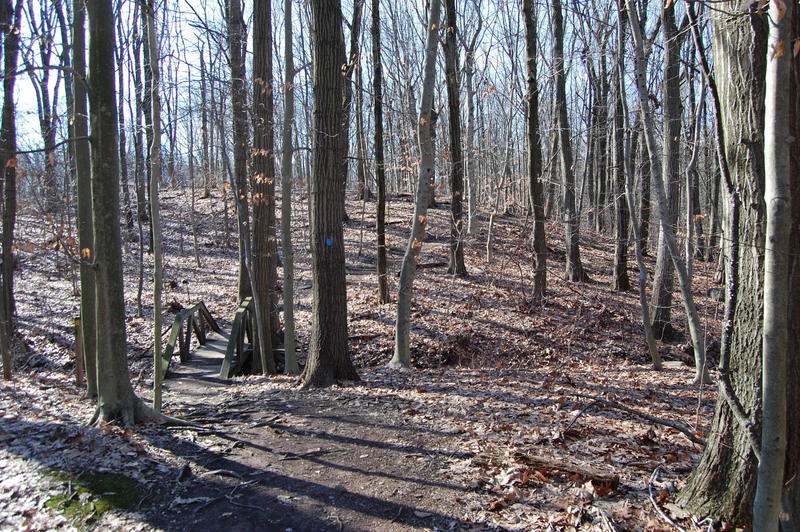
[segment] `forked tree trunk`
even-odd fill
[[[661,162],[658,156],[654,132],[655,128],[647,94],[645,69],[646,65],[643,49],[643,40],[635,7],[632,7],[632,0],[628,0],[628,15],[634,39],[636,56],[635,77],[648,152],[650,156],[659,209],[660,228],[674,267],[678,273],[684,306],[686,312],[695,360],[695,382],[710,382],[705,362],[705,341],[703,328],[694,301],[691,286],[691,280],[686,269],[686,265],[682,260],[674,233],[669,223],[668,207],[661,175]]]
[[[384,304],[389,302],[389,290],[387,272],[387,259],[385,226],[386,204],[386,183],[384,153],[383,122],[383,92],[380,26],[380,0],[372,0],[372,23],[371,27],[372,39],[373,83],[374,117],[374,135],[375,167],[377,186],[376,218],[377,248],[378,302]]]
[[[416,200],[411,233],[402,264],[399,282],[394,354],[388,366],[396,368],[409,368],[411,364],[410,335],[410,316],[414,277],[425,234],[427,223],[427,212],[435,166],[432,135],[436,120],[436,114],[433,108],[433,97],[436,74],[436,54],[441,5],[440,0],[432,0],[427,28],[427,34],[424,73],[418,125],[418,133],[421,155],[419,170]]]
[[[305,388],[331,385],[340,380],[359,380],[348,352],[347,313],[343,233],[342,221],[344,214],[344,183],[342,173],[346,167],[344,148],[344,121],[346,112],[343,108],[343,84],[347,82],[340,70],[345,61],[340,0],[312,0],[311,6],[314,37],[313,58],[314,121],[313,176],[311,187],[311,241],[313,282],[312,293],[312,324],[307,365],[302,376]]]
[[[527,139],[528,158],[527,165],[530,200],[533,213],[533,229],[532,233],[534,257],[533,294],[534,303],[542,301],[546,292],[546,270],[547,250],[545,236],[545,225],[544,206],[542,186],[542,157],[541,138],[539,130],[539,92],[537,70],[538,53],[537,48],[538,42],[536,7],[533,0],[523,0],[523,14],[525,25],[527,61],[527,127],[526,131]]]

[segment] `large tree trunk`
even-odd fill
[[[3,73],[3,92],[2,121],[0,133],[0,170],[4,178],[3,190],[2,233],[2,270],[0,274],[0,335],[4,379],[12,379],[13,353],[12,349],[15,331],[14,317],[15,313],[14,288],[14,258],[13,247],[16,216],[16,130],[14,97],[15,75],[10,73],[16,72],[19,47],[19,33],[12,29],[19,27],[22,4],[20,0],[12,7],[11,0],[0,0],[0,22],[3,26]]]
[[[87,4],[89,16],[90,40],[89,61],[91,82],[89,95],[92,144],[91,166],[94,248],[87,252],[85,259],[92,261],[96,278],[96,331],[98,388],[98,403],[93,422],[119,421],[126,426],[147,415],[147,409],[135,395],[130,382],[127,361],[127,351],[123,275],[122,276],[119,195],[119,168],[117,134],[117,114],[115,97],[114,28],[111,0],[88,0]]]
[[[377,255],[378,298],[380,304],[389,303],[389,293],[385,226],[386,204],[386,187],[383,128],[383,91],[380,28],[380,0],[372,0],[372,23],[371,27],[372,39],[373,85],[374,115],[374,141],[377,196],[376,209]]]
[[[566,265],[565,278],[570,281],[588,281],[589,277],[585,272],[581,263],[579,245],[579,220],[575,208],[575,184],[571,138],[571,132],[568,119],[566,95],[566,75],[564,59],[564,24],[561,0],[552,0],[552,8],[554,41],[553,50],[554,83],[556,91],[555,104],[557,108],[557,118],[559,134],[559,144],[563,185],[566,258]]]
[[[464,260],[463,237],[462,202],[464,190],[464,179],[461,131],[460,102],[459,95],[460,88],[458,66],[459,61],[456,37],[457,30],[456,26],[457,22],[455,0],[446,0],[446,22],[447,30],[444,44],[445,54],[445,66],[447,82],[449,129],[450,135],[450,156],[451,170],[450,179],[451,201],[450,238],[450,249],[448,273],[466,277],[467,272]]]
[[[536,8],[532,0],[523,0],[523,14],[525,25],[527,61],[527,124],[528,176],[530,199],[533,215],[533,233],[534,267],[533,300],[537,303],[544,298],[546,291],[546,270],[547,250],[545,236],[545,222],[542,180],[542,157],[541,138],[539,130],[539,92],[537,70],[537,61],[538,57],[537,46],[538,42]]]
[[[395,344],[394,355],[388,366],[398,368],[408,368],[411,364],[410,335],[410,316],[414,277],[426,230],[428,205],[435,168],[433,144],[433,134],[437,117],[433,107],[433,94],[435,90],[437,38],[441,7],[441,0],[432,0],[429,17],[423,82],[418,124],[418,133],[421,155],[419,170],[416,200],[411,232],[401,268],[398,292],[397,315],[395,330]]]
[[[272,270],[274,243],[270,238],[274,229],[275,170],[274,159],[272,57],[271,51],[272,37],[271,3],[259,1],[254,3],[253,22],[254,31],[253,38],[253,125],[252,174],[251,180],[253,221],[252,234],[252,288],[256,307],[257,348],[260,356],[254,360],[256,367],[266,374],[276,374],[276,367],[272,351],[271,327],[273,279]]]
[[[342,221],[344,214],[344,182],[342,174],[346,167],[344,149],[344,133],[343,84],[347,82],[341,74],[341,68],[344,63],[344,49],[340,0],[312,0],[311,4],[314,41],[313,62],[314,119],[313,178],[311,185],[311,241],[313,282],[312,293],[312,325],[307,366],[303,374],[304,387],[329,386],[340,380],[359,380],[348,352],[347,313],[343,233]]]
[[[766,42],[766,26],[763,16],[754,13],[743,17],[730,17],[720,12],[714,15],[715,74],[719,90],[726,156],[730,170],[733,187],[739,191],[742,207],[738,220],[739,262],[740,277],[730,342],[728,377],[734,393],[746,414],[753,421],[761,418],[761,327],[763,296],[763,251],[764,243],[763,194],[764,172],[763,152],[764,82],[767,49]],[[749,430],[737,421],[727,401],[721,398],[717,403],[706,448],[680,499],[692,512],[742,524],[751,522],[757,463],[751,448]],[[740,3],[732,0],[719,7],[725,9],[737,9]],[[727,223],[728,237],[735,230]]]

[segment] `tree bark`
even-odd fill
[[[88,137],[86,68],[85,55],[86,46],[85,35],[86,6],[84,0],[73,0],[73,27],[72,36],[73,58],[74,105],[71,130],[74,138]],[[95,297],[94,274],[88,260],[82,260],[80,266],[80,279],[81,297],[80,304],[82,345],[88,397],[93,398],[97,396],[97,375],[95,325]],[[78,242],[83,257],[83,250],[91,250],[93,246],[92,221],[90,144],[88,140],[73,142],[75,171],[77,183],[77,216]]]
[[[566,74],[564,60],[564,22],[563,18],[561,0],[552,0],[553,32],[554,37],[553,56],[554,83],[556,92],[555,101],[559,134],[559,142],[562,176],[564,187],[564,208],[566,263],[565,278],[570,281],[577,282],[584,282],[590,279],[585,272],[581,263],[579,245],[579,221],[575,208],[575,184],[572,149],[570,136],[571,132],[568,118],[566,96]]]
[[[245,251],[249,220],[247,171],[248,165],[249,128],[247,122],[244,49],[245,45],[241,0],[227,0],[227,17],[228,33],[227,37],[229,64],[231,75],[231,107],[233,118],[233,179],[235,203],[237,212],[239,249],[238,286],[238,297],[240,301],[252,294],[251,283],[247,270]]]
[[[764,252],[764,293],[762,355],[762,416],[761,449],[753,511],[754,515],[753,524],[754,530],[766,532],[779,532],[787,444],[787,387],[789,312],[790,239],[792,229],[790,144],[795,142],[789,121],[792,102],[788,96],[792,79],[792,57],[786,48],[796,36],[791,32],[794,2],[781,3],[771,2],[767,17],[769,27],[765,92],[765,129],[764,134],[766,241]]]
[[[292,0],[284,0],[284,58],[285,68],[284,91],[284,117],[282,134],[281,179],[282,206],[281,211],[281,237],[283,257],[283,284],[285,373],[291,375],[300,374],[295,352],[294,289],[294,252],[291,238],[293,159],[294,154],[293,149],[292,129],[294,125],[295,106],[294,99],[294,80],[295,72],[293,51],[292,18]]]
[[[728,236],[739,233],[738,269],[741,273],[733,316],[727,368],[721,368],[721,373],[727,374],[732,390],[746,415],[754,421],[761,418],[761,323],[763,300],[763,250],[764,246],[763,205],[764,162],[763,157],[764,84],[767,52],[766,39],[767,32],[764,17],[752,10],[747,17],[731,17],[715,11],[713,16],[715,60],[714,72],[719,90],[724,147],[734,188],[741,196],[742,209],[735,228],[733,219],[725,226]],[[738,421],[722,393],[717,403],[706,448],[679,500],[697,515],[710,515],[737,525],[751,523],[757,465],[747,428]],[[730,0],[719,6],[723,10],[738,9],[740,3]]]
[[[383,119],[383,79],[381,51],[380,22],[380,0],[372,0],[372,20],[371,24],[372,42],[373,84],[374,118],[374,135],[375,167],[377,186],[376,218],[378,295],[379,304],[389,303],[389,293],[385,226],[386,206],[386,178],[385,173]]]
[[[421,155],[419,170],[416,200],[411,233],[402,264],[399,282],[394,355],[388,366],[396,368],[409,368],[411,364],[410,335],[410,316],[414,277],[426,230],[428,205],[435,168],[433,145],[433,132],[437,116],[433,108],[433,97],[436,74],[436,55],[441,6],[440,0],[432,0],[427,27],[426,49],[421,101],[418,124],[418,133]]]
[[[666,224],[675,232],[679,198],[680,166],[680,142],[682,114],[680,83],[680,49],[682,40],[679,36],[675,18],[675,3],[671,2],[662,5],[662,30],[665,52],[662,95],[664,103],[663,124],[664,132],[661,180],[665,187],[664,191],[666,202]],[[651,312],[656,336],[664,338],[674,337],[675,332],[671,322],[671,314],[674,286],[674,267],[667,246],[667,237],[661,228],[659,235],[656,263],[651,300]]]
[[[464,171],[461,132],[460,101],[459,96],[460,88],[458,67],[459,59],[456,39],[457,29],[457,20],[455,4],[455,0],[445,0],[446,8],[446,34],[444,43],[447,86],[450,145],[450,186],[451,192],[450,247],[448,273],[463,276],[467,276],[467,271],[464,261],[463,237],[464,237],[462,200],[464,192]]]
[[[542,157],[541,138],[539,130],[539,91],[537,69],[538,54],[537,49],[538,40],[536,7],[533,0],[523,0],[523,15],[525,23],[527,62],[527,124],[528,176],[530,199],[533,215],[533,243],[534,259],[533,298],[534,302],[542,301],[546,293],[546,270],[547,251],[545,235],[545,222],[542,180]]]
[[[306,388],[332,385],[339,380],[358,380],[358,375],[348,354],[347,313],[343,233],[342,222],[344,214],[344,181],[341,174],[347,168],[343,146],[345,134],[344,125],[346,111],[343,107],[343,92],[346,79],[341,73],[344,46],[340,0],[312,0],[313,64],[314,119],[313,176],[311,187],[311,240],[313,284],[312,291],[312,325],[307,364],[302,377]]]
[[[627,269],[629,212],[625,194],[625,170],[624,129],[624,80],[622,76],[622,65],[624,60],[625,44],[625,37],[623,11],[618,9],[619,16],[617,33],[616,66],[614,70],[614,108],[613,125],[614,165],[613,170],[614,182],[614,207],[615,247],[612,285],[612,289],[619,291],[629,291],[631,287]],[[645,286],[640,286],[643,291]]]
[[[252,169],[251,187],[252,193],[252,261],[251,282],[256,308],[257,347],[259,355],[258,365],[265,375],[277,373],[272,349],[271,325],[273,280],[271,265],[275,259],[273,253],[275,242],[271,238],[274,230],[275,210],[275,196],[274,139],[273,126],[274,118],[272,56],[271,52],[272,32],[271,2],[258,1],[253,4],[253,53],[253,148],[251,153]]]
[[[117,134],[117,113],[115,97],[114,28],[111,0],[87,0],[90,36],[89,67],[91,81],[89,95],[92,144],[91,159],[93,238],[94,248],[87,253],[85,259],[92,261],[96,278],[96,329],[98,392],[98,405],[92,422],[120,421],[123,425],[130,425],[147,416],[147,409],[135,395],[130,382],[127,361],[127,353],[123,275],[122,276],[119,195],[119,168]]]
[[[12,379],[13,349],[15,330],[14,259],[13,247],[17,205],[16,186],[16,142],[17,136],[15,116],[14,93],[16,75],[8,73],[16,72],[19,47],[19,33],[13,29],[20,27],[22,0],[17,0],[13,7],[11,0],[0,0],[0,22],[3,26],[3,92],[2,121],[0,125],[0,170],[4,178],[3,190],[2,235],[2,270],[0,274],[0,285],[2,289],[0,296],[0,329],[1,327],[0,347],[2,351],[3,373],[5,379]]]

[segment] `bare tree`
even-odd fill
[[[421,155],[418,178],[416,200],[411,233],[401,267],[398,294],[394,355],[389,364],[392,368],[409,368],[411,363],[410,340],[410,316],[414,277],[425,234],[427,219],[427,212],[435,166],[433,146],[433,131],[436,121],[436,114],[433,108],[433,96],[436,73],[436,57],[441,7],[441,0],[431,0],[427,30],[424,74],[418,124],[418,133]]]
[[[523,16],[525,21],[527,61],[527,138],[528,160],[528,180],[531,206],[533,211],[534,227],[533,225],[534,277],[533,297],[534,301],[540,301],[544,298],[546,291],[546,270],[547,250],[545,236],[545,228],[544,205],[542,189],[542,159],[541,138],[539,130],[539,88],[537,76],[538,42],[536,8],[532,0],[523,0]]]
[[[343,147],[345,134],[343,125],[346,111],[343,107],[343,95],[345,79],[341,74],[341,68],[344,63],[344,46],[340,0],[312,0],[311,5],[314,40],[313,55],[314,116],[313,177],[311,187],[311,240],[313,283],[312,292],[312,325],[307,364],[302,376],[305,387],[329,386],[340,380],[358,380],[358,375],[348,354],[347,312],[343,234],[342,221],[344,214],[344,181],[341,176],[346,164]]]

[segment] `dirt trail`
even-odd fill
[[[346,393],[347,386],[336,391],[300,391],[289,387],[280,390],[252,379],[227,381],[217,378],[215,358],[200,355],[180,367],[166,383],[165,401],[173,413],[206,425],[215,431],[178,431],[161,443],[177,460],[186,462],[171,495],[174,501],[154,524],[169,530],[382,530],[451,530],[460,528],[460,497],[471,489],[439,474],[448,460],[471,458],[467,453],[458,453],[458,440],[452,433],[438,432],[393,409],[389,403],[367,401]],[[254,399],[253,386],[262,389]]]

